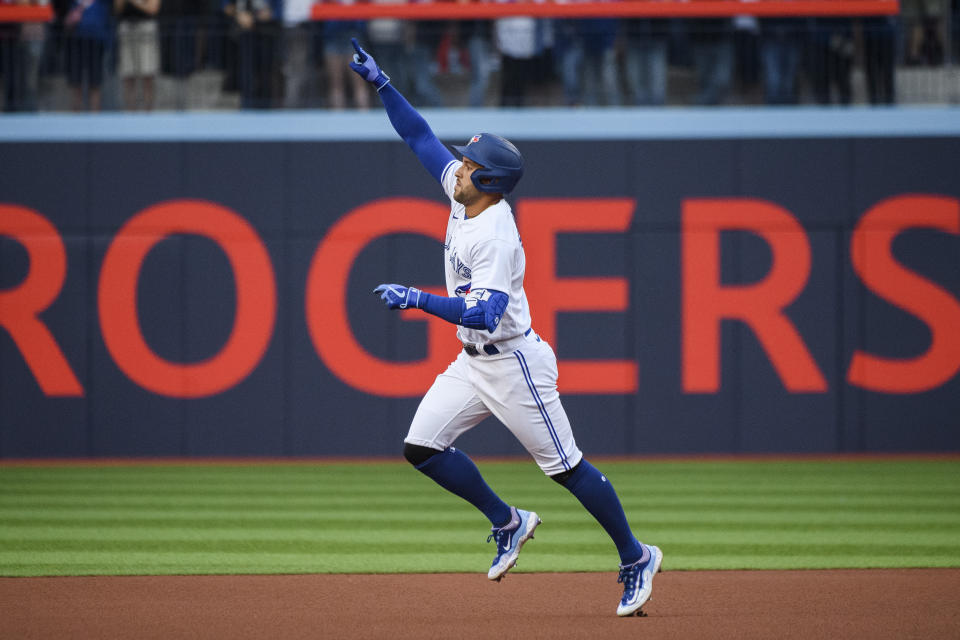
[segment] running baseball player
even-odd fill
[[[389,309],[422,310],[455,324],[463,349],[445,371],[439,375],[419,405],[405,440],[404,456],[413,466],[445,489],[470,502],[490,520],[497,550],[487,578],[498,581],[515,565],[521,549],[541,522],[537,513],[508,505],[490,488],[469,456],[452,446],[457,438],[492,414],[516,436],[545,474],[569,490],[610,535],[620,555],[619,580],[625,587],[616,613],[621,616],[637,615],[651,594],[654,575],[661,569],[662,553],[656,546],[643,544],[634,537],[612,483],[581,456],[557,390],[557,362],[553,349],[534,332],[524,288],[525,256],[510,205],[504,198],[523,176],[523,158],[515,146],[504,138],[488,133],[477,134],[464,146],[453,146],[463,159],[458,161],[393,85],[370,55],[353,39],[356,54],[350,68],[376,87],[393,127],[452,201],[444,248],[447,296],[432,295],[412,287],[383,283],[374,289]]]

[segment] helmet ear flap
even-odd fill
[[[494,193],[502,193],[502,187],[496,186],[500,183],[500,179],[490,175],[488,170],[484,168],[479,168],[472,173],[471,180],[476,188],[481,192]]]

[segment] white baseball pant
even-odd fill
[[[441,450],[451,446],[457,438],[491,415],[500,420],[514,435],[532,456],[546,475],[555,475],[573,468],[583,457],[576,444],[569,421],[561,403],[557,387],[557,361],[552,348],[532,332],[517,344],[510,340],[513,349],[492,356],[483,354],[472,356],[462,351],[443,373],[438,376],[418,407],[405,442]]]

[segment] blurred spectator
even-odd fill
[[[771,105],[789,105],[798,103],[798,92],[797,81],[800,58],[800,36],[804,21],[797,18],[776,17],[760,19],[761,39],[761,54],[765,101]]]
[[[114,0],[114,9],[118,19],[117,31],[119,47],[119,75],[122,80],[124,107],[128,110],[152,110],[155,98],[155,82],[159,67],[159,45],[158,26],[156,17],[159,11],[161,0]],[[141,89],[139,97],[137,89],[138,81]]]
[[[16,109],[22,111],[36,111],[38,107],[40,67],[46,41],[47,29],[43,22],[25,22],[20,25],[21,29],[19,42],[20,58],[20,71],[19,75],[21,91],[18,91],[19,99],[14,102]],[[49,4],[48,0],[17,0],[22,4],[33,4],[39,6],[45,6]]]
[[[177,108],[186,108],[185,94],[182,89],[183,81],[197,71],[201,63],[201,39],[209,51],[211,39],[203,39],[204,29],[213,16],[208,0],[162,0],[160,8],[159,30],[160,38],[160,73],[173,77],[177,81],[176,104]],[[222,36],[212,40],[222,45]],[[215,19],[223,20],[218,14]]]
[[[851,78],[855,49],[852,18],[844,17],[821,18],[813,19],[810,35],[810,72],[815,99],[820,104],[829,104],[834,101],[832,89],[835,89],[836,103],[850,105],[852,97]]]
[[[20,24],[13,22],[0,22],[0,74],[3,80],[3,97],[4,111],[16,111],[15,103],[17,90],[19,85],[18,78],[20,65],[18,59],[18,51]]]
[[[668,40],[668,21],[660,19],[631,19],[623,22],[625,39],[625,53],[624,57],[625,73],[625,81],[630,100],[636,105],[662,106],[666,104],[667,94]]]
[[[406,96],[413,95],[410,86],[410,78],[411,74],[408,68],[413,45],[413,36],[415,29],[411,21],[394,18],[378,18],[367,21],[367,37],[369,49],[378,60],[390,61],[387,72],[391,79],[391,83]],[[372,0],[374,4],[404,4],[407,0]]]
[[[447,21],[417,21],[413,24],[412,47],[407,58],[407,72],[409,81],[411,85],[408,98],[413,106],[442,107],[444,101],[441,93],[434,80],[437,66],[437,55],[448,25]]]
[[[577,20],[571,19],[556,19],[554,23],[555,33],[555,46],[554,50],[555,60],[558,66],[558,74],[561,80],[564,102],[566,106],[579,105],[581,89],[579,76],[583,54],[582,47],[577,40]]]
[[[733,18],[734,60],[734,71],[735,87],[741,101],[747,103],[754,103],[758,101],[754,99],[753,94],[760,88],[762,77],[760,69],[761,65],[761,41],[759,20],[754,15],[738,15]]]
[[[101,107],[101,89],[104,72],[104,58],[107,47],[112,44],[113,36],[110,0],[74,0],[65,19],[65,27],[67,36],[66,51],[67,79],[72,93],[71,106],[74,111],[84,110],[99,111]]]
[[[470,81],[468,103],[471,107],[484,107],[489,84],[489,80],[493,69],[492,50],[492,23],[488,20],[471,20],[461,22],[459,26],[459,35],[461,43],[466,47],[468,53],[470,70]]]
[[[893,105],[896,99],[894,70],[895,66],[896,48],[897,18],[893,16],[873,16],[862,19],[864,47],[864,59],[869,103],[876,105]]]
[[[38,90],[40,66],[45,38],[45,26],[42,22],[0,23],[0,74],[3,78],[3,103],[5,111],[35,111],[38,106]],[[48,5],[48,0],[16,0],[16,4],[25,5]]]
[[[284,107],[290,109],[317,106],[315,98],[316,72],[319,66],[316,54],[315,43],[320,25],[312,21],[310,16],[313,0],[284,0],[283,7],[284,28],[283,33],[283,47]]]
[[[960,63],[960,0],[952,0],[951,4],[952,6],[950,21],[951,29],[950,41],[952,44],[951,62],[955,64]]]
[[[245,109],[259,109],[272,107],[272,102],[275,65],[277,61],[278,24],[276,9],[266,0],[228,0],[223,8],[225,14],[232,19],[231,36],[236,44],[237,58],[236,74],[237,83],[241,96],[241,107]]]
[[[619,20],[607,18],[561,20],[556,23],[557,45],[565,101],[568,106],[580,105],[595,106],[601,102],[608,106],[618,106],[621,101],[619,85],[619,73],[615,47]]]
[[[364,21],[325,21],[322,26],[323,54],[326,82],[327,108],[341,110],[347,108],[346,86],[350,88],[354,108],[365,109],[369,108],[370,98],[368,84],[357,74],[350,72],[348,65],[355,53],[350,39],[354,37],[363,43],[366,38],[366,25]],[[353,0],[342,0],[344,4],[352,4]]]
[[[542,82],[546,76],[545,60],[547,40],[546,21],[527,16],[499,18],[495,21],[494,30],[497,48],[501,56],[500,107],[517,107],[524,106],[531,86]]]
[[[732,83],[733,67],[733,41],[732,36],[733,24],[729,18],[705,18],[688,20],[689,36],[698,83],[698,88],[694,101],[697,105],[718,105],[726,102]]]
[[[909,65],[919,65],[938,66],[943,64],[945,57],[945,17],[949,10],[949,0],[901,0],[901,16],[905,32],[906,46],[905,62]]]

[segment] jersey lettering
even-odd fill
[[[465,279],[471,279],[471,269],[459,259],[458,255],[454,251],[450,256],[448,260],[455,273]]]

